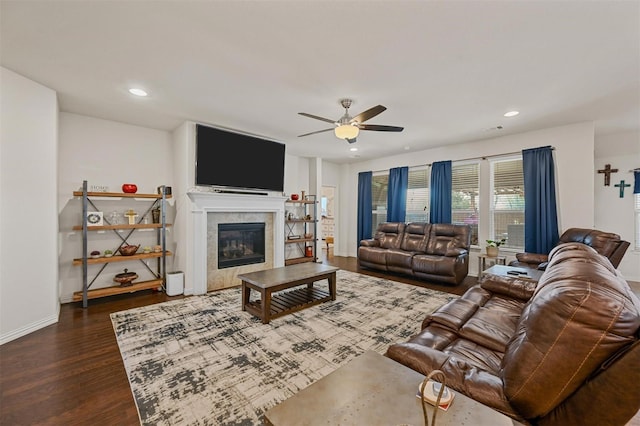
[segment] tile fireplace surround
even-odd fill
[[[240,280],[236,279],[237,274],[247,272],[264,269],[265,264],[244,265],[236,268],[227,268],[223,270],[217,270],[217,259],[208,262],[209,252],[217,254],[217,223],[229,222],[264,221],[273,232],[267,231],[265,245],[267,256],[266,262],[269,267],[275,267],[284,266],[284,229],[285,211],[284,202],[287,198],[282,196],[245,194],[236,194],[209,192],[190,192],[186,193],[191,201],[191,214],[193,221],[193,231],[191,235],[193,254],[191,261],[193,270],[193,294],[203,294],[210,290],[240,285]],[[215,235],[210,234],[215,227]]]

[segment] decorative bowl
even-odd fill
[[[137,185],[128,183],[126,183],[122,185],[122,191],[125,193],[136,193],[137,191]]]
[[[134,255],[137,251],[140,245],[123,245],[117,250],[124,256],[129,256]]]
[[[133,281],[138,278],[138,277],[137,273],[133,272],[128,272],[128,269],[124,269],[123,273],[116,274],[115,278],[114,276],[114,281],[120,283],[121,286],[129,286],[133,285],[132,282]]]

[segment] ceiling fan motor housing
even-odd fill
[[[348,110],[352,104],[352,99],[345,98],[340,100],[340,104],[345,108],[345,113],[339,120],[335,121],[322,117],[306,113],[298,113],[301,115],[311,118],[331,123],[334,123],[335,127],[331,129],[325,129],[301,135],[298,137],[307,136],[332,130],[334,130],[335,136],[341,139],[347,140],[349,144],[355,143],[359,130],[385,131],[398,132],[403,130],[403,127],[379,125],[373,125],[361,124],[386,110],[386,107],[379,105],[373,107],[361,113],[355,117],[351,117]],[[345,126],[353,126],[351,129]]]

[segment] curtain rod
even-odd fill
[[[460,162],[462,161],[477,160],[475,159],[485,160],[488,158],[499,157],[503,156],[519,154],[522,153],[522,149],[521,151],[518,151],[498,154],[482,156],[478,157],[472,157],[463,159],[451,160],[454,161]],[[411,166],[413,167],[424,166],[432,166],[432,163],[428,163],[426,164],[415,166]],[[379,170],[375,171],[372,171],[372,173],[376,173],[386,171],[384,170]],[[555,147],[551,146],[551,151],[555,150]],[[638,169],[634,169],[636,170],[640,170],[640,168]]]
[[[640,171],[640,168],[635,168],[630,170],[627,172],[631,172]]]
[[[478,160],[485,160],[489,158],[499,157],[504,156],[513,155],[522,153],[522,149],[521,151],[511,152],[498,154],[482,156],[478,157],[472,157],[463,159],[451,160],[454,161],[458,162],[474,160],[480,159]],[[433,164],[428,162],[427,166],[431,166]],[[551,150],[555,150],[555,146],[554,148],[552,145]]]

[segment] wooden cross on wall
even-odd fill
[[[625,180],[621,180],[619,184],[615,184],[614,186],[620,188],[619,197],[622,198],[624,197],[624,188],[632,186],[629,184],[625,184]]]
[[[610,186],[610,177],[611,173],[615,173],[618,172],[618,169],[611,169],[611,165],[610,164],[606,164],[604,169],[598,170],[596,171],[600,174],[601,173],[605,173],[604,186]]]

